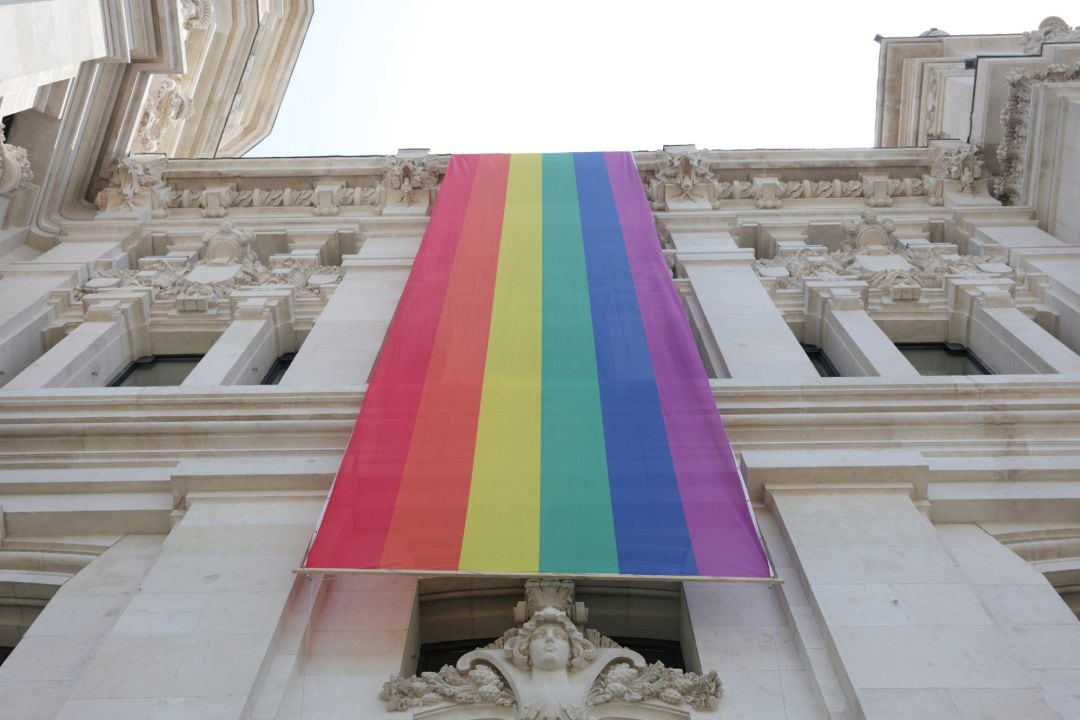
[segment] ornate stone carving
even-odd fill
[[[570,581],[531,581],[526,587],[527,601],[518,607],[535,608],[519,627],[513,628],[492,644],[465,654],[454,666],[408,678],[395,675],[384,685],[380,697],[391,711],[441,705],[445,707],[425,712],[424,718],[456,717],[455,706],[481,704],[511,708],[516,720],[583,720],[593,715],[588,708],[619,702],[669,708],[665,717],[670,717],[673,709],[688,706],[698,710],[714,709],[723,691],[715,671],[704,676],[664,667],[662,663],[647,665],[639,654],[620,646],[597,633],[584,633],[565,610],[574,607]],[[553,599],[562,608],[545,603]],[[689,717],[685,710],[677,716]]]
[[[191,117],[194,113],[194,107],[191,100],[182,86],[182,78],[178,75],[170,75],[160,79],[156,87],[145,101],[136,134],[136,145],[139,151],[150,153],[158,150],[166,132],[171,124]]]
[[[439,172],[426,156],[409,157],[395,156],[387,156],[387,169],[381,182],[381,211],[386,212],[387,208],[393,206],[408,208],[420,205],[424,211],[434,199],[434,191],[439,182]]]
[[[857,249],[874,245],[883,246],[888,245],[895,229],[895,223],[890,219],[879,220],[875,212],[871,210],[864,210],[861,215],[861,222],[851,220],[845,221],[842,226],[845,233]]]
[[[180,0],[180,5],[183,22],[184,27],[189,30],[198,29],[204,29],[210,27],[214,19],[214,7],[213,0]]]
[[[1062,64],[1053,64],[1034,72],[1019,68],[1008,75],[1009,93],[1001,115],[1004,137],[997,150],[997,157],[1001,166],[1001,175],[995,178],[993,184],[994,195],[1004,204],[1009,205],[1019,201],[1023,190],[1032,87],[1035,83],[1059,83],[1080,81],[1080,59],[1070,65]]]
[[[109,186],[97,194],[94,202],[100,211],[133,211],[150,209],[154,203],[154,195],[164,190],[163,174],[167,166],[167,161],[164,155],[156,154],[134,154],[117,161],[113,168]]]
[[[1011,268],[1002,265],[992,256],[958,255],[954,245],[926,243],[914,249],[889,250],[892,241],[882,242],[880,233],[890,237],[891,229],[883,223],[876,225],[867,224],[863,223],[847,223],[844,231],[858,242],[859,232],[868,232],[862,237],[862,246],[849,245],[831,252],[819,247],[808,247],[786,252],[769,259],[755,260],[754,266],[760,277],[775,281],[778,289],[800,288],[804,280],[816,278],[843,278],[865,281],[870,288],[888,290],[894,299],[918,299],[919,294],[914,288],[941,289],[946,276],[955,275],[986,277],[999,277],[1012,272]]]
[[[33,175],[26,149],[5,142],[6,138],[3,126],[0,124],[0,195],[10,195],[32,180]]]
[[[315,208],[315,214],[333,215],[343,206],[376,206],[379,201],[381,187],[346,187],[342,184],[331,191],[328,203],[320,205],[317,198],[318,186],[311,188],[299,188],[238,190],[227,188],[225,192],[219,192],[216,199],[222,209],[236,208],[291,207],[299,208],[308,207]],[[185,189],[181,190],[169,185],[163,192],[162,210],[177,209],[207,209],[209,204],[209,193],[216,188]]]
[[[217,228],[205,234],[202,239],[206,246],[205,255],[205,263],[212,265],[221,265],[246,261],[254,259],[254,254],[251,250],[250,246],[255,237],[254,232],[245,228],[238,228],[233,222],[225,221]]]
[[[668,209],[668,205],[671,201],[684,203],[709,202],[713,199],[710,192],[714,177],[706,163],[705,150],[695,150],[676,154],[664,150],[658,154],[655,174],[648,180],[647,193],[654,209],[661,210]]]
[[[1080,27],[1071,28],[1068,23],[1058,16],[1049,16],[1042,21],[1037,30],[1023,33],[1022,46],[1023,51],[1028,54],[1037,54],[1041,51],[1043,43],[1050,42],[1067,42],[1080,40]]]
[[[182,252],[159,257],[144,257],[139,260],[137,269],[103,269],[76,290],[76,298],[97,292],[122,288],[148,287],[153,289],[155,301],[175,302],[180,311],[205,310],[218,301],[225,300],[235,289],[270,286],[293,287],[297,298],[319,298],[324,288],[337,284],[343,276],[342,268],[319,265],[316,253],[272,256],[269,267],[262,263],[251,248],[255,236],[253,232],[227,221],[203,236],[205,246],[204,257],[194,262]]]
[[[959,143],[950,147],[946,145],[934,146],[934,155],[931,167],[931,177],[941,180],[957,181],[959,191],[971,195],[975,194],[976,181],[982,178],[983,172],[983,163],[980,149],[974,145],[966,143]]]
[[[747,180],[720,179],[709,165],[706,150],[690,150],[676,153],[665,151],[657,153],[655,169],[643,171],[643,184],[652,208],[658,211],[688,209],[719,209],[727,200],[754,200],[755,206],[762,209],[780,208],[785,199],[833,199],[866,198],[869,206],[890,205],[893,197],[926,197],[929,203],[935,202],[923,177],[889,178],[882,176],[879,183],[868,182],[866,178],[825,180],[792,180],[775,177],[752,177]]]

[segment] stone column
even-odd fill
[[[357,255],[343,257],[344,275],[282,380],[280,385],[361,385],[367,382],[407,279],[420,241],[419,236],[403,237],[368,238]]]
[[[237,293],[234,299],[233,321],[222,335],[180,385],[187,387],[259,384],[279,356],[295,347],[295,338],[292,328],[291,306],[292,290],[282,290],[268,296],[250,297]]]
[[[119,293],[98,294],[85,299],[86,309],[83,323],[6,385],[7,389],[19,389],[61,387],[100,387],[105,385],[131,361],[149,353],[149,336],[146,324],[149,317],[150,290]]]
[[[1080,356],[1015,307],[1011,292],[1013,284],[1010,280],[946,277],[946,284],[950,313],[950,341],[962,343],[968,347],[981,359],[988,363],[995,372],[1002,374],[1056,373],[1080,373]]]
[[[1059,340],[1075,352],[1080,352],[1080,247],[1065,244],[1059,239],[1032,225],[1017,226],[978,226],[969,242],[969,250],[972,254],[985,253],[999,253],[1005,256],[1009,264],[1025,277],[1027,285],[1039,297],[1049,321],[1045,325]]]
[[[707,321],[707,326],[701,332],[710,334],[720,351],[729,377],[737,379],[784,380],[795,382],[819,379],[819,375],[752,268],[753,250],[740,249],[728,232],[709,233],[672,233],[677,262],[686,273]]]
[[[0,387],[9,382],[45,352],[46,346],[43,334],[54,316],[54,302],[64,305],[69,302],[69,289],[88,279],[91,265],[96,263],[109,267],[126,267],[127,257],[122,243],[110,242],[68,242],[56,246],[30,261],[17,261],[5,267],[0,285]]]
[[[820,346],[842,376],[919,377],[918,372],[865,310],[868,286],[864,281],[806,279],[804,283],[805,315],[805,341]]]
[[[96,647],[110,633],[160,551],[164,535],[129,535],[121,539],[63,584],[41,612],[0,669],[0,715],[6,720],[38,720],[42,718],[54,718],[78,678],[85,672]]]
[[[925,493],[926,465],[915,452],[875,452],[879,457],[868,464],[855,455],[832,460],[831,467],[807,474],[817,461],[789,453],[758,453],[743,459],[756,481],[764,483],[766,495],[808,589],[844,687],[856,708],[869,720],[904,718],[1028,717],[1048,720],[1064,709],[1047,689],[1060,678],[1042,669],[1055,668],[1075,673],[1080,664],[1080,626],[1046,580],[1006,549],[985,546],[986,535],[975,526],[947,526],[938,531],[912,501]],[[1009,605],[1009,611],[998,617],[987,603],[987,597]],[[866,483],[876,470],[888,467],[888,482]],[[1009,627],[1026,607],[1025,621],[1040,627]],[[997,583],[1022,586],[1018,590],[989,587]]]
[[[187,511],[167,538],[158,557],[107,636],[92,649],[92,656],[72,688],[58,718],[114,717],[183,717],[228,720],[254,716],[244,710],[273,668],[275,646],[293,631],[287,628],[291,594],[298,595],[308,580],[292,572],[300,563],[323,502],[322,492],[263,495],[255,493],[189,493],[186,497]]]

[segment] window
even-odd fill
[[[840,373],[825,354],[822,349],[814,345],[808,345],[804,344],[802,347],[821,377],[839,377]]]
[[[466,653],[493,642],[496,638],[486,638],[460,641],[428,643],[421,646],[418,657],[417,674],[425,672],[437,672],[445,665],[455,665],[458,659]],[[612,637],[613,641],[641,654],[649,664],[659,661],[664,663],[665,667],[685,668],[680,642],[675,641],[656,639]]]
[[[275,385],[279,384],[284,375],[289,368],[297,353],[286,353],[275,360],[261,382],[262,385]]]
[[[990,368],[964,346],[953,343],[898,343],[897,348],[923,376],[948,376],[993,374]]]
[[[109,387],[142,387],[179,386],[204,356],[198,355],[155,355],[136,359],[109,383]]]

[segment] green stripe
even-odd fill
[[[612,512],[586,267],[573,158],[571,154],[544,154],[542,171],[543,253],[541,441],[540,569],[597,573],[619,573]]]

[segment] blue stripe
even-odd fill
[[[646,336],[604,157],[601,153],[575,153],[574,160],[582,224],[609,477],[620,571],[625,574],[697,575],[697,570],[675,475]]]

